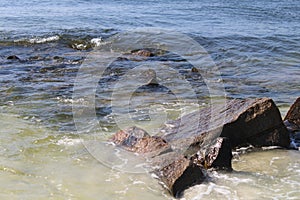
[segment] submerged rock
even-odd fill
[[[11,55],[6,58],[9,60],[19,60],[21,59],[17,56],[15,55]]]
[[[27,59],[30,61],[37,61],[45,59],[44,57],[36,55],[37,56],[31,56]],[[55,58],[54,57],[54,59],[55,59]]]
[[[151,136],[145,131],[143,129],[136,127],[130,127],[130,128],[123,130],[118,131],[111,139],[111,141],[118,145],[122,146],[124,148],[129,151],[140,153],[149,153],[157,151],[160,151],[155,154],[158,154],[169,147],[166,141],[159,137]]]
[[[151,51],[143,49],[135,51],[132,52],[133,56],[134,55],[146,57],[151,57],[155,55],[151,52]]]

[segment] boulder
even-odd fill
[[[182,197],[184,190],[192,186],[202,183],[207,177],[206,169],[211,168],[228,170],[232,171],[231,161],[232,157],[232,153],[229,142],[224,138],[217,138],[217,142],[211,146],[206,156],[196,153],[189,158],[179,152],[176,152],[171,149],[153,157],[150,162],[155,168],[154,172],[165,187],[174,197]]]
[[[145,131],[137,127],[132,127],[118,132],[112,136],[111,141],[123,148],[129,151],[137,153],[145,159],[150,165],[152,171],[173,196],[178,197],[182,195],[184,190],[193,185],[202,183],[206,177],[205,169],[210,168],[232,170],[231,166],[232,154],[231,149],[239,146],[251,144],[256,147],[267,146],[277,146],[288,147],[290,143],[288,131],[283,123],[278,109],[273,101],[268,98],[261,98],[257,99],[248,99],[242,100],[236,99],[228,100],[225,107],[218,105],[213,107],[208,107],[186,115],[179,119],[168,122],[160,129],[157,135],[151,136]]]
[[[195,163],[191,160],[187,158],[180,154],[173,152],[168,152],[170,153],[163,154],[157,157],[155,157],[152,161],[153,166],[156,168],[153,172],[154,172],[160,181],[163,186],[169,191],[171,195],[177,198],[182,196],[185,189],[198,184],[202,183],[206,178],[205,173],[205,168],[202,166]]]
[[[286,115],[284,119],[284,123],[288,130],[290,134],[290,148],[298,150],[300,150],[300,97],[299,97],[290,108]]]
[[[171,145],[182,150],[187,149],[185,155],[193,154],[202,148],[211,144],[209,143],[214,143],[219,136],[229,138],[232,148],[245,145],[252,145],[256,147],[269,146],[274,146],[289,147],[289,135],[287,130],[283,123],[279,110],[271,98],[259,98],[257,99],[243,99],[245,100],[236,99],[228,100],[225,107],[217,105],[214,108],[208,107],[184,116],[180,119],[169,122],[160,130],[160,136]],[[191,152],[190,147],[193,147]]]
[[[205,158],[195,154],[192,158],[188,158],[179,152],[173,151],[170,145],[163,139],[157,136],[151,136],[145,131],[137,127],[131,127],[127,129],[119,131],[111,137],[111,141],[123,148],[129,151],[137,153],[145,158],[145,162],[149,163],[153,173],[157,176],[161,183],[174,197],[179,197],[183,195],[184,190],[194,185],[202,183],[206,178],[205,174],[206,167],[227,168],[231,168],[231,161],[232,155],[231,150],[227,144],[223,145],[223,140],[221,137],[216,144],[212,146],[209,152]]]
[[[239,112],[232,112],[232,120],[224,125],[221,136],[228,137],[233,145],[233,147],[240,146],[244,144],[249,144],[255,147],[270,146],[275,146],[288,147],[290,142],[288,132],[282,121],[281,115],[278,108],[275,104],[273,100],[268,98],[260,98],[262,99],[251,100],[247,100],[243,102],[243,110],[239,110]]]
[[[285,117],[284,120],[288,120],[290,123],[294,123],[293,124],[298,126],[299,128],[300,126],[300,97],[299,97],[290,108]]]

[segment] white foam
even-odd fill
[[[129,189],[127,186],[124,190],[115,191],[116,194],[121,194],[125,195]]]
[[[79,50],[83,50],[87,48],[88,46],[89,45],[79,43],[75,43],[71,45],[73,46],[72,47]]]
[[[82,139],[75,139],[67,138],[68,137],[58,140],[56,144],[58,145],[71,146],[72,146],[82,143]]]
[[[136,181],[133,182],[133,185],[142,184],[143,185],[147,184],[145,182],[136,180]]]
[[[39,44],[43,43],[56,41],[60,39],[61,38],[57,35],[53,35],[55,36],[43,37],[37,37],[28,39],[24,39],[14,40],[14,42],[24,42],[28,41],[30,43],[35,44]]]
[[[7,104],[9,106],[14,106],[14,102],[12,101],[8,101]]]
[[[38,43],[36,44],[50,42],[59,40],[59,36],[55,35],[57,36],[52,36],[44,38],[33,38],[28,41],[31,43]]]
[[[97,47],[101,45],[102,43],[103,45],[103,40],[100,36],[100,38],[95,38],[91,39],[91,44],[92,44]]]
[[[213,199],[218,198],[216,199],[221,199],[220,197],[222,197],[222,199],[227,199],[230,200],[235,199],[239,199],[237,195],[237,192],[231,189],[230,187],[226,186],[217,185],[217,184],[211,182],[206,184],[197,185],[193,187],[188,189],[185,193],[185,197],[184,197],[180,200],[186,200],[190,199],[194,200],[205,199]]]
[[[237,186],[237,185],[245,183],[249,184],[255,182],[250,178],[245,178],[247,177],[242,178],[242,177],[231,176],[227,175],[229,174],[219,173],[215,171],[212,171],[211,174],[214,177],[220,180],[223,180],[231,182],[233,186],[234,185]]]
[[[76,100],[68,98],[60,97],[56,97],[55,99],[62,103],[84,103],[85,100],[82,98],[76,99]]]

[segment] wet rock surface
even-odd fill
[[[231,169],[231,160],[232,156],[231,149],[224,146],[222,138],[218,138],[217,143],[212,146],[206,158],[196,154],[190,158],[188,158],[179,152],[175,152],[169,144],[163,139],[157,136],[151,136],[145,131],[137,127],[131,127],[127,129],[118,131],[111,139],[111,141],[129,151],[141,154],[145,158],[145,162],[148,162],[152,171],[158,178],[162,184],[173,196],[178,197],[182,196],[184,190],[194,185],[202,183],[206,178],[205,173],[206,167],[213,167],[225,169]]]
[[[140,50],[138,50],[131,53],[134,55],[147,57],[151,57],[155,55],[151,52],[151,51],[143,49],[142,49]]]
[[[118,132],[112,136],[111,141],[120,147],[132,152],[137,153],[145,158],[162,184],[173,196],[178,197],[183,195],[184,190],[194,185],[202,183],[206,178],[206,169],[211,168],[225,170],[231,170],[232,149],[243,146],[251,145],[255,147],[274,146],[289,147],[290,143],[289,132],[282,120],[281,116],[278,109],[272,99],[266,98],[260,98],[256,99],[236,99],[228,100],[225,107],[219,106],[205,108],[199,111],[188,114],[179,119],[168,122],[160,129],[157,135],[151,136],[145,131],[137,127],[132,127]]]
[[[166,141],[159,137],[151,136],[145,131],[144,130],[137,127],[130,127],[130,128],[123,130],[121,130],[114,135],[111,139],[115,144],[120,145],[124,148],[129,151],[140,153],[148,153],[158,151],[160,151],[156,153],[158,154],[162,151],[170,147]]]
[[[290,134],[291,141],[290,146],[290,148],[298,150],[300,150],[300,96],[299,99],[298,97],[292,106],[291,106],[284,119],[284,123],[288,130]]]
[[[300,126],[300,97],[299,97],[290,108],[285,117],[284,120],[288,120],[289,122],[294,124],[298,126],[299,128]]]
[[[219,137],[214,145],[211,146],[208,150],[208,152],[205,158],[205,165],[204,163],[205,168],[212,168],[226,170],[232,170],[232,165],[231,161],[233,157],[231,149],[231,144],[229,138]]]
[[[174,146],[182,147],[185,142],[185,148],[190,149],[189,146],[196,144],[200,148],[201,144],[208,140],[214,140],[219,136],[226,137],[230,140],[232,148],[245,145],[252,145],[256,147],[267,146],[276,146],[289,147],[289,139],[288,132],[282,121],[280,113],[272,99],[266,98],[260,98],[258,99],[250,99],[240,100],[238,99],[228,100],[225,107],[221,106],[209,107],[196,112],[191,113],[177,120],[167,123],[161,130],[164,139]],[[199,149],[195,149],[196,152]]]
[[[242,109],[235,113],[235,110],[230,111],[229,117],[232,117],[230,121],[225,124],[222,131],[221,136],[228,137],[234,147],[243,145],[248,144],[252,145],[256,147],[269,146],[274,146],[289,147],[289,139],[288,132],[282,121],[281,115],[278,108],[275,104],[272,99],[265,98],[253,100],[247,101],[247,100],[242,103]],[[235,104],[235,101],[229,104]]]

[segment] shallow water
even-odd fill
[[[0,4],[0,178],[1,199],[138,199],[171,199],[168,193],[148,174],[127,173],[123,171],[118,171],[116,155],[111,155],[115,149],[106,149],[97,154],[93,154],[92,148],[103,147],[103,141],[120,128],[135,124],[153,134],[165,121],[179,117],[183,114],[223,99],[222,92],[213,97],[205,79],[212,65],[204,66],[197,73],[192,73],[193,65],[185,58],[192,58],[202,52],[196,52],[184,58],[176,53],[165,50],[162,44],[153,57],[143,58],[128,55],[129,51],[121,51],[122,56],[109,65],[95,87],[95,116],[100,128],[95,131],[89,122],[84,129],[76,128],[73,115],[78,105],[83,107],[90,102],[85,98],[73,98],[78,72],[87,63],[96,65],[99,61],[93,63],[89,61],[115,34],[122,34],[135,28],[152,27],[167,29],[171,45],[181,47],[187,37],[196,42],[208,53],[201,54],[211,58],[221,76],[215,76],[211,81],[226,92],[226,98],[270,97],[277,103],[283,117],[290,105],[300,94],[300,52],[300,17],[299,1],[227,1],[223,0],[207,1],[144,1],[137,4],[132,1],[79,1],[73,0],[51,1],[10,1],[2,0]],[[209,181],[186,191],[183,199],[299,199],[299,183],[300,179],[299,162],[300,151],[273,150],[242,155],[233,164],[235,169],[233,173],[213,172]],[[141,81],[149,82],[149,69],[157,69],[157,79],[162,86],[158,88],[142,85],[129,95],[121,95]],[[143,37],[134,35],[123,44],[132,45],[132,40],[140,41]],[[80,88],[84,97],[91,88],[88,84]],[[182,33],[185,37],[172,38],[176,32]],[[14,54],[21,59],[7,59]],[[83,123],[90,121],[88,117],[81,119]],[[134,163],[135,157],[128,158]],[[135,78],[147,76],[143,79]]]
[[[215,173],[214,171],[212,181],[204,185],[200,185],[190,189],[187,193],[186,199],[200,199],[204,198],[219,199],[298,199],[299,197],[299,174],[299,161],[293,159],[299,159],[299,153],[295,151],[275,150],[270,151],[254,152],[243,155],[237,160],[233,162],[234,171],[231,173]]]
[[[128,173],[112,169],[107,167],[92,156],[82,143],[86,138],[71,134],[59,134],[46,129],[40,125],[30,123],[17,115],[1,114],[0,118],[1,132],[1,154],[0,167],[1,179],[0,183],[1,191],[1,199],[108,199],[149,199],[173,199],[162,188],[157,181],[147,173]],[[210,172],[208,181],[203,184],[188,189],[182,199],[200,199],[204,198],[217,199],[298,199],[299,195],[300,165],[300,155],[297,151],[277,150],[269,150],[260,152],[252,152],[241,156],[233,162],[234,171],[230,173],[226,172]]]

